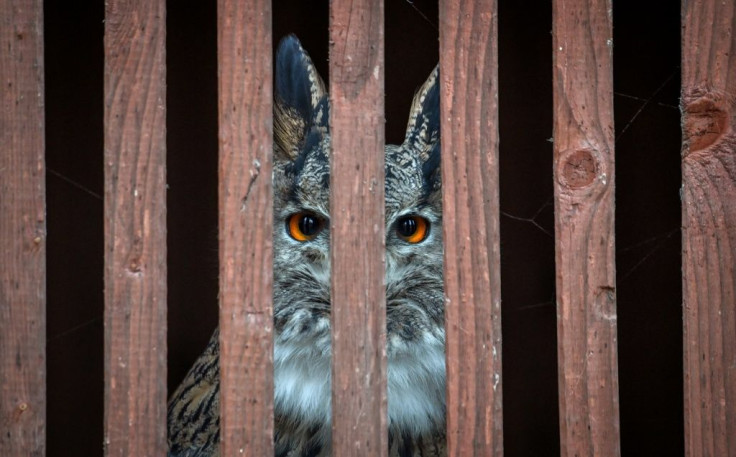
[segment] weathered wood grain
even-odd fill
[[[684,393],[686,455],[691,457],[712,456],[736,456],[736,130],[736,3],[729,1],[699,0],[682,2],[682,110],[683,116],[682,187],[684,341]]]
[[[384,274],[385,243],[384,214],[384,51],[383,0],[355,0],[330,3],[330,124],[332,139],[330,212],[332,302],[333,366],[332,373],[333,455],[381,456],[387,453],[386,318]]]
[[[611,2],[607,0],[554,0],[553,5],[554,174],[559,395],[560,439],[562,456],[620,456],[614,222],[614,151]]]
[[[447,426],[448,456],[503,456],[502,409],[501,314],[499,218],[498,152],[497,4],[495,0],[446,0],[440,2],[440,53],[442,148],[443,216],[445,254],[444,265],[446,303],[447,361]]]
[[[218,4],[219,126],[220,149],[219,166],[220,342],[221,386],[221,456],[273,456],[273,379],[272,262],[272,67],[271,2],[267,0],[248,1],[220,0]]]
[[[44,108],[43,12],[41,0],[0,0],[0,84],[0,231],[0,455],[8,457],[45,456],[46,414],[46,337],[46,238]]]
[[[105,324],[105,455],[110,456],[166,456],[166,224],[165,69],[165,2],[140,0],[129,1],[109,0],[105,8],[104,121],[104,136]]]

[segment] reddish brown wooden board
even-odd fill
[[[105,177],[104,218],[105,240],[105,455],[110,456],[166,456],[166,238],[165,55],[165,0],[138,0],[125,2],[109,0],[105,8],[104,121],[104,165]]]
[[[330,226],[332,289],[332,327],[333,337],[332,404],[333,456],[381,456],[387,453],[386,322],[384,271],[385,231],[384,222],[384,53],[383,2],[379,0],[356,0],[330,3],[330,83],[331,102],[330,119],[332,142],[331,167]]]
[[[268,0],[249,1],[220,0],[218,4],[219,126],[220,149],[219,168],[220,291],[221,447],[222,456],[273,456],[273,370],[272,271],[272,75],[271,4]]]
[[[0,84],[0,235],[0,455],[8,457],[45,456],[46,380],[46,279],[46,240],[44,108],[43,11],[41,0],[1,0],[0,8]]]
[[[619,456],[620,447],[617,354],[617,332],[614,221],[614,152],[611,1],[607,0],[554,0],[553,5],[554,175],[555,215],[560,443],[562,456]]]
[[[443,213],[445,255],[444,266],[446,302],[447,406],[448,456],[503,456],[502,404],[500,256],[499,227],[498,147],[497,5],[495,0],[445,0],[440,3],[440,54],[442,149]]]
[[[699,0],[682,2],[682,110],[683,116],[682,185],[683,263],[685,440],[687,456],[736,456],[736,129],[736,5],[733,1]]]

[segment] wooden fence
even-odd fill
[[[166,455],[166,175],[165,0],[109,0],[105,12],[104,128],[105,210],[105,455]],[[620,456],[614,213],[614,167],[611,1],[557,0],[553,1],[554,173],[560,439],[562,455]],[[448,455],[503,456],[498,151],[497,17],[495,0],[440,0],[440,54],[446,315]],[[701,0],[682,4],[682,197],[685,439],[687,456],[736,456],[736,132],[736,8],[732,2]],[[387,427],[383,229],[373,230],[373,221],[383,220],[383,102],[384,12],[381,0],[331,1],[330,52],[332,142],[331,213],[347,215],[332,220],[333,374],[333,444],[335,455],[375,456],[387,453]],[[222,391],[222,456],[273,454],[272,291],[271,251],[272,49],[270,1],[218,0],[218,34],[220,151],[220,307]],[[41,0],[0,0],[0,78],[3,102],[0,119],[0,456],[45,456],[45,286],[46,230],[45,218],[43,10]],[[357,244],[354,227],[362,227]]]

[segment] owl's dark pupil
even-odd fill
[[[304,235],[309,236],[316,234],[319,229],[319,223],[317,219],[313,216],[309,215],[305,215],[300,218],[298,225],[299,229]]]
[[[399,234],[405,237],[409,237],[415,233],[417,229],[417,221],[413,218],[405,218],[400,221],[398,227]]]

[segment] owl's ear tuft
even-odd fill
[[[276,159],[284,159],[293,160],[298,156],[300,148],[312,127],[327,126],[327,98],[324,84],[311,59],[295,35],[289,35],[280,42],[276,56],[274,90],[274,134]]]
[[[430,154],[440,140],[440,107],[439,84],[439,67],[437,65],[415,95],[411,107],[404,145],[418,151],[424,161],[431,159]]]
[[[432,189],[438,189],[440,184],[439,172],[440,162],[440,103],[439,80],[439,66],[436,66],[427,79],[415,95],[412,103],[407,130],[403,146],[415,152],[422,161],[422,169],[425,181],[425,187]]]

